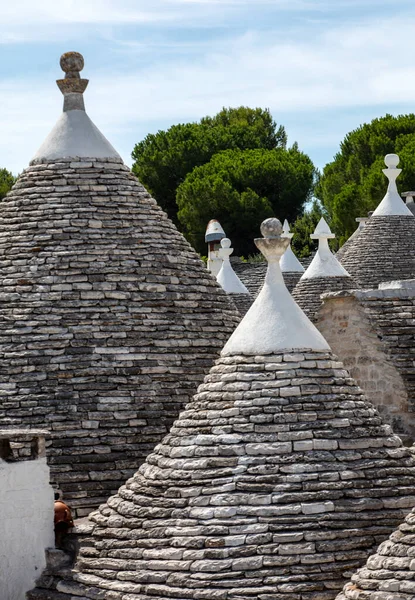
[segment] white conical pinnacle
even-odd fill
[[[283,229],[279,219],[272,218],[263,222],[261,226],[261,232],[264,237],[255,239],[255,243],[269,263],[264,284],[258,296],[225,346],[222,352],[223,356],[239,354],[246,355],[259,355],[303,349],[319,351],[329,351],[329,346],[323,337],[296,303],[285,285],[279,263],[281,257],[289,244],[289,240],[282,235]]]
[[[230,256],[233,252],[233,248],[231,248],[231,241],[227,238],[223,238],[221,241],[221,247],[218,251],[218,256],[223,260],[222,265],[216,279],[227,294],[249,294],[248,290],[234,271],[229,259]]]
[[[332,233],[329,226],[323,217],[322,217],[316,227],[314,233],[310,235],[310,239],[317,239],[319,242],[318,250],[311,263],[301,278],[301,280],[319,277],[350,277],[349,273],[344,268],[330,250],[328,243],[328,239],[333,239],[336,235]]]
[[[376,209],[373,213],[373,216],[379,216],[406,215],[413,216],[412,213],[402,200],[397,191],[396,180],[402,170],[397,168],[399,162],[399,157],[395,154],[389,154],[385,156],[384,162],[388,168],[382,170],[389,182],[386,194]]]
[[[280,266],[283,273],[293,272],[302,273],[304,272],[304,268],[299,261],[292,250],[290,243],[280,260]],[[290,232],[290,227],[286,218],[283,225],[283,232],[280,237],[291,240],[294,234]]]

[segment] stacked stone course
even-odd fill
[[[413,279],[415,271],[415,254],[414,250],[415,230],[415,218],[410,215],[392,215],[382,216],[372,215],[360,233],[350,244],[340,260],[342,264],[358,284],[360,288],[373,288],[385,281]]]
[[[170,431],[138,471],[98,512],[92,514],[93,532],[84,543],[71,583],[48,578],[46,584],[77,597],[125,600],[148,598],[197,599],[207,598],[249,600],[333,598],[343,584],[345,574],[358,567],[414,503],[415,465],[410,449],[404,448],[343,368],[330,354],[304,351],[258,357],[236,356],[221,358]],[[50,598],[41,588],[29,595],[30,600]]]
[[[317,277],[302,279],[298,282],[292,292],[293,297],[297,303],[312,321],[316,319],[318,311],[322,304],[321,296],[326,292],[330,292],[353,289],[355,285],[353,281],[350,277],[325,277]]]
[[[33,164],[23,172],[13,189],[2,203],[0,214],[0,272],[2,283],[0,294],[1,426],[47,427],[53,433],[48,455],[52,476],[78,515],[86,514],[114,493],[167,431],[182,407],[191,397],[239,320],[231,304],[192,249],[125,165],[118,159],[71,158]]]
[[[324,303],[317,316],[316,324],[352,375],[384,417],[393,426],[394,431],[411,443],[415,438],[415,289],[388,289],[333,293],[323,295]]]
[[[351,582],[345,586],[343,592],[337,596],[337,600],[412,600],[415,596],[415,550],[414,546],[415,538],[415,509],[413,509],[396,531],[392,533],[390,537],[379,546],[376,553],[369,558],[365,566],[352,576]]]
[[[220,358],[170,431],[127,483],[89,518],[90,528],[84,541],[75,568],[69,572],[46,572],[38,582],[38,589],[28,595],[30,600],[64,600],[75,597],[112,600],[142,600],[149,598],[180,600],[305,600],[332,600],[351,570],[363,564],[372,549],[390,533],[415,500],[415,460],[411,452],[383,421],[341,364],[335,359],[323,337],[296,305],[284,284],[278,260],[290,241],[281,237],[282,227],[277,219],[269,219],[260,226],[264,237],[254,241],[269,262],[265,283],[253,306],[224,347]]]

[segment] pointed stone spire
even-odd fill
[[[311,239],[317,239],[319,242],[318,250],[310,265],[302,276],[300,281],[308,278],[325,277],[349,277],[349,273],[345,270],[331,251],[328,244],[328,239],[332,239],[336,236],[331,232],[330,228],[324,218],[322,216],[313,234],[309,235]]]
[[[74,52],[67,52],[61,56],[60,65],[65,74],[65,78],[57,80],[57,84],[64,97],[63,112],[52,130],[32,159],[31,164],[43,162],[50,160],[66,158],[105,158],[121,160],[120,156],[110,143],[94,124],[85,112],[83,94],[88,84],[88,80],[80,78],[80,72],[84,66],[84,60],[81,54]]]
[[[229,294],[249,294],[249,291],[241,281],[234,271],[229,259],[230,256],[233,252],[233,248],[231,248],[231,240],[227,238],[221,238],[221,249],[217,252],[222,261],[222,266],[218,274],[216,279],[223,289],[223,290]]]
[[[290,232],[290,227],[286,218],[283,225],[283,233],[281,237],[289,239],[290,243],[280,260],[280,265],[282,273],[304,273],[304,268],[293,252],[291,246],[291,240],[294,234]]]
[[[275,353],[287,350],[306,349],[321,351],[329,350],[329,346],[322,336],[294,301],[286,287],[279,263],[281,257],[290,243],[289,238],[282,236],[282,227],[280,221],[274,217],[264,221],[261,226],[261,232],[264,237],[255,239],[255,244],[268,261],[268,269],[263,287],[255,301],[223,349],[222,356],[237,355],[249,355]]]
[[[373,216],[402,215],[412,215],[412,213],[402,200],[397,191],[396,180],[402,170],[396,167],[399,163],[399,157],[395,154],[389,154],[385,156],[384,162],[388,168],[381,170],[389,180],[388,188],[386,194],[381,202],[373,213]]]

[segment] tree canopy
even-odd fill
[[[5,197],[13,185],[16,179],[7,169],[3,168],[0,171],[0,200]]]
[[[316,194],[327,211],[331,226],[343,243],[356,229],[355,217],[364,216],[376,207],[385,194],[387,181],[381,170],[385,168],[384,156],[389,153],[397,153],[400,158],[399,167],[403,169],[398,181],[398,186],[402,191],[413,190],[415,185],[415,114],[402,115],[395,117],[389,114],[363,125],[347,134],[340,146],[340,150],[335,156],[334,160],[326,165],[316,187]]]
[[[292,222],[302,213],[305,203],[310,199],[315,171],[313,164],[308,156],[298,150],[296,146],[289,149],[282,147],[271,149],[228,150],[215,154],[208,163],[193,169],[178,188],[177,192],[178,216],[187,238],[200,253],[205,251],[204,235],[207,222],[212,218],[218,219],[232,242],[236,255],[249,255],[256,251],[253,239],[259,236],[259,228],[263,219],[276,215]]]
[[[245,150],[259,148],[269,150],[277,148],[285,148],[287,139],[284,128],[275,123],[269,111],[259,108],[238,107],[240,108],[224,108],[216,116],[203,118],[200,122],[174,125],[167,130],[147,135],[145,139],[135,146],[132,155],[134,162],[133,171],[174,221],[178,224],[177,217],[176,190],[194,168],[208,163],[215,154],[224,150],[233,149]],[[211,214],[208,220],[215,216]]]

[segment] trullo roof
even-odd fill
[[[133,477],[90,518],[94,526],[72,574],[73,582],[55,580],[51,577],[42,578],[46,585],[29,596],[31,600],[55,599],[49,590],[57,585],[60,600],[76,597],[128,600],[158,599],[187,600],[298,600],[333,599],[344,584],[344,575],[363,563],[373,548],[391,532],[413,501],[415,466],[411,453],[381,420],[378,414],[304,314],[301,327],[308,332],[299,339],[297,325],[286,321],[299,310],[287,290],[283,310],[274,299],[283,293],[279,259],[289,241],[281,237],[282,225],[272,218],[261,226],[264,237],[255,241],[270,263],[263,289],[207,377],[167,435]],[[264,330],[256,315],[262,315],[277,343],[263,350],[262,339]],[[254,338],[249,349],[239,344],[248,326]],[[294,334],[282,344],[281,328]]]
[[[396,167],[399,161],[398,155],[386,155],[385,160],[387,168],[382,171],[388,177],[389,181],[387,192],[384,198],[365,225],[364,229],[360,233],[350,244],[341,258],[341,263],[355,280],[361,288],[373,288],[383,281],[410,279],[414,277],[415,269],[415,217],[399,196],[396,187],[396,179],[400,172]]]
[[[114,493],[167,431],[180,409],[191,397],[240,318],[223,291],[206,270],[194,251],[85,114],[82,95],[88,81],[79,78],[84,59],[76,52],[63,55],[61,63],[67,76],[57,82],[64,94],[64,114],[8,196],[0,204],[0,349],[2,355],[1,388],[7,392],[0,404],[0,426],[48,427],[52,432],[52,445],[48,450],[53,479],[78,515],[86,514]]]

